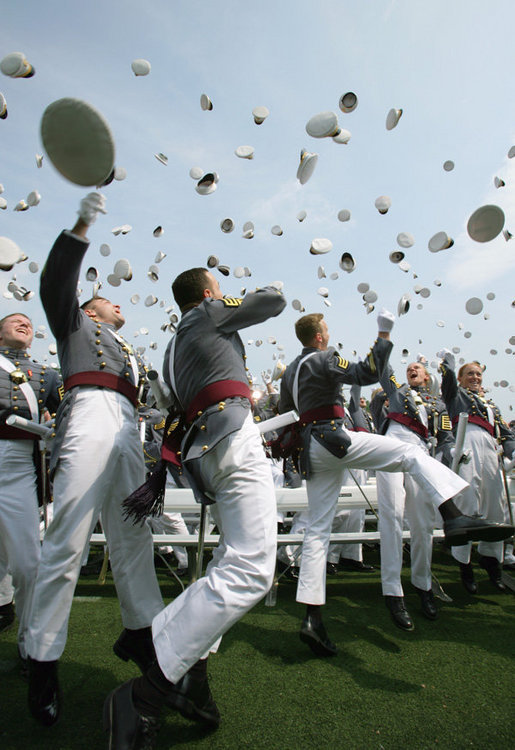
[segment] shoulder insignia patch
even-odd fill
[[[153,425],[155,430],[160,430],[164,429],[165,425],[165,419],[163,416],[163,419],[159,422]]]
[[[442,414],[441,417],[441,429],[444,430],[452,430],[452,426],[451,421],[448,415],[446,414]]]
[[[62,400],[64,396],[64,385],[62,384],[58,387],[58,391],[59,399]]]
[[[349,364],[348,360],[347,360],[343,358],[339,355],[337,355],[337,366],[344,370],[348,368]]]
[[[226,307],[236,307],[240,306],[243,300],[243,298],[228,297],[224,297],[223,296],[222,301]]]
[[[400,388],[402,387],[400,383],[396,380],[395,375],[392,374],[389,379],[394,384],[396,388]]]

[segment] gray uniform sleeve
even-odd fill
[[[79,306],[76,292],[82,260],[89,246],[89,242],[72,234],[67,231],[63,231],[56,240],[51,250],[46,263],[41,274],[40,289],[41,300],[52,332],[56,338],[62,340],[69,332],[79,329]]]
[[[264,287],[248,294],[243,298],[225,297],[220,300],[212,300],[210,304],[206,304],[206,311],[218,330],[224,333],[231,333],[256,324],[263,322],[269,318],[277,316],[286,307],[286,302],[281,292],[273,287]]]
[[[365,359],[359,362],[350,362],[341,357],[335,349],[334,356],[328,359],[328,368],[329,372],[337,382],[343,383],[363,385],[368,385],[376,383],[387,365],[391,351],[393,346],[391,342],[382,338],[378,338]]]

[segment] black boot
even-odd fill
[[[478,590],[477,585],[474,579],[474,575],[472,566],[470,562],[466,564],[464,563],[459,563],[460,568],[460,572],[462,583],[465,588],[469,594],[476,594]]]
[[[487,572],[491,582],[500,591],[506,591],[506,586],[502,583],[501,574],[501,567],[499,562],[495,557],[489,556],[482,556],[480,555],[478,559],[479,565]]]
[[[38,721],[46,726],[51,726],[57,722],[60,716],[60,693],[57,672],[58,660],[42,662],[28,657],[29,677],[28,703],[30,712]]]
[[[315,655],[324,657],[327,656],[333,656],[337,654],[337,647],[329,638],[322,620],[321,613],[321,606],[311,605],[307,605],[307,609],[306,616],[302,623],[299,635],[301,640],[308,645]]]
[[[114,653],[120,658],[125,661],[132,660],[144,674],[156,660],[156,656],[153,643],[151,627],[147,627],[134,630],[124,629],[118,639],[113,646]]]
[[[12,600],[10,603],[0,606],[0,632],[4,632],[11,628],[14,622],[15,616],[15,612]]]
[[[385,595],[385,603],[390,612],[392,619],[397,626],[406,631],[414,631],[414,624],[405,606],[404,597],[400,596],[395,596]]]
[[[133,686],[137,680],[133,679],[121,685],[109,694],[104,703],[103,715],[104,729],[108,734],[108,750],[152,750],[156,733],[159,727],[157,716],[146,716],[140,713],[134,704],[133,695]]]
[[[421,610],[424,615],[427,619],[433,620],[437,619],[438,615],[438,610],[436,606],[433,593],[430,588],[428,591],[414,587],[421,600]]]

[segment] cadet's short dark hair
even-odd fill
[[[308,346],[313,340],[317,333],[321,333],[322,329],[320,323],[324,316],[322,313],[313,313],[302,317],[295,323],[295,332],[298,339],[304,346]]]
[[[81,310],[92,309],[94,309],[95,305],[93,304],[98,300],[104,300],[108,299],[103,297],[97,296],[96,296],[92,298],[83,303],[80,307]]]
[[[197,267],[185,271],[178,275],[172,284],[172,291],[176,302],[182,312],[187,307],[202,301],[204,289],[212,287],[207,276],[208,272],[207,268]]]
[[[31,317],[29,317],[23,313],[19,312],[21,313],[12,313],[5,316],[1,319],[0,320],[0,332],[2,331],[4,324],[9,318],[14,316],[16,315],[20,315],[28,320],[32,326],[32,322],[30,318]]]

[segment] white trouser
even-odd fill
[[[365,521],[365,510],[359,509],[353,510],[343,510],[336,513],[332,525],[332,532],[337,533],[358,533],[363,530]],[[340,557],[360,562],[363,560],[362,551],[362,544],[358,543],[351,544],[334,544],[330,545],[328,555],[328,562],[338,564]],[[353,470],[351,475],[349,469],[345,469],[343,476],[342,486],[348,486],[355,487],[357,483],[363,488],[367,480],[367,471],[359,469]],[[366,495],[366,489],[364,491]]]
[[[417,446],[404,443],[394,438],[366,433],[348,433],[351,444],[344,458],[335,457],[314,439],[311,440],[309,456],[312,474],[307,483],[309,511],[309,523],[305,534],[297,593],[297,601],[308,604],[325,605],[326,560],[332,522],[342,481],[343,469],[348,468],[359,468],[392,472],[405,472],[411,475],[435,508],[464,488],[465,482],[451,471],[427,455]]]
[[[276,546],[276,503],[270,464],[265,455],[257,427],[250,414],[241,429],[225,438],[201,459],[201,474],[205,488],[217,503],[210,509],[220,531],[220,541],[206,570],[205,576],[195,582],[154,618],[152,627],[154,644],[160,667],[170,681],[177,682],[198,659],[205,655],[226,631],[267,593],[273,580]]]
[[[33,461],[33,440],[0,440],[0,568],[2,576],[11,573],[19,625],[18,636],[18,643],[22,657],[26,656],[25,645],[30,607],[30,600],[36,576],[40,553],[39,528],[39,516],[35,469]]]
[[[470,451],[471,459],[468,463],[461,464],[459,473],[470,485],[459,494],[455,501],[458,508],[465,514],[470,515],[478,513],[492,521],[503,522],[505,518],[505,504],[503,500],[503,484],[497,456],[495,440],[488,432],[478,425],[468,423],[465,438],[464,449]],[[494,557],[501,563],[503,559],[503,541],[490,543],[481,541],[478,545],[478,551],[479,555]],[[458,547],[452,547],[452,556],[461,563],[470,563],[471,543]]]
[[[28,655],[40,661],[50,661],[60,658],[65,646],[69,616],[83,553],[100,514],[109,549],[111,565],[120,605],[123,626],[132,629],[147,628],[163,605],[153,565],[153,547],[150,529],[123,520],[122,502],[144,480],[144,462],[135,409],[126,397],[112,390],[82,387],[77,395],[68,424],[54,479],[54,515],[43,542],[39,569],[34,589],[27,644]]]
[[[154,534],[189,534],[188,529],[181,513],[171,512],[165,511],[160,517],[149,517],[147,521],[151,529]],[[163,554],[168,554],[173,551],[178,563],[179,568],[188,568],[188,557],[185,547],[181,546],[159,546],[159,551]]]
[[[13,601],[14,595],[14,588],[12,584],[12,578],[10,574],[3,572],[7,569],[7,565],[5,567],[0,559],[0,606],[3,606],[9,604]]]
[[[404,511],[407,517],[411,534],[410,548],[411,568],[411,580],[414,586],[425,591],[431,589],[432,534],[436,519],[435,508],[409,475],[398,473],[386,473],[381,471],[376,474],[379,517],[379,527],[381,538],[381,569],[382,593],[386,596],[403,596],[403,589],[401,584],[402,554],[403,543],[402,538]],[[417,446],[427,453],[427,447],[421,437],[403,425],[396,422],[390,422],[387,435]]]

